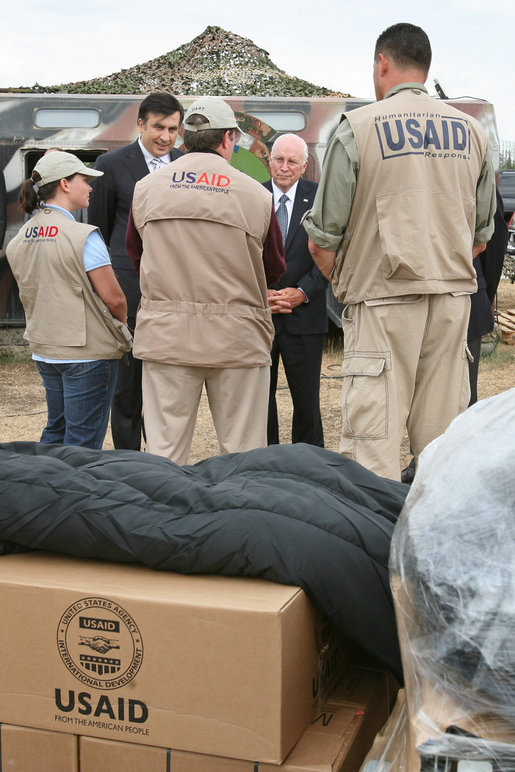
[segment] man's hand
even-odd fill
[[[311,238],[308,238],[308,249],[315,263],[323,275],[329,280],[331,280],[331,274],[334,267],[336,252],[331,251],[324,249],[313,242]]]
[[[485,251],[487,244],[485,241],[484,243],[473,245],[473,248],[472,253],[474,259],[477,255],[478,255],[484,251]]]
[[[296,287],[286,287],[279,290],[279,295],[289,300],[291,309],[293,309],[298,306],[304,303],[307,299],[307,298],[303,291]]]
[[[291,301],[289,297],[283,294],[284,290],[276,290],[268,289],[268,301],[272,314],[280,313],[287,314],[292,312]]]

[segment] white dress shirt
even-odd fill
[[[280,201],[281,196],[286,195],[288,199],[284,202],[286,207],[288,216],[288,230],[289,228],[298,183],[298,179],[286,193],[276,186],[273,180],[271,180],[272,186],[274,205],[274,211],[277,211]],[[301,286],[297,285],[297,289],[301,290],[305,297],[304,303],[306,303],[310,301]]]
[[[154,156],[146,149],[141,140],[140,136],[137,141],[142,152],[146,163],[150,172],[154,171],[154,164],[151,162],[154,160],[159,161],[160,165],[164,166],[170,163],[170,154],[168,153],[158,158]]]

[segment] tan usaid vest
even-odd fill
[[[400,91],[389,98],[350,112],[345,115],[354,133],[359,154],[359,173],[349,221],[336,258],[332,282],[335,294],[341,302],[356,303],[365,300],[411,294],[437,294],[453,292],[475,292],[477,288],[472,260],[476,207],[476,187],[487,148],[487,140],[481,127],[476,120],[418,89],[409,88]]]
[[[190,366],[223,367],[251,367],[268,365],[274,330],[268,305],[266,281],[262,255],[264,241],[268,232],[272,208],[272,196],[261,184],[231,166],[217,153],[190,153],[136,183],[133,202],[133,219],[142,239],[143,249],[140,267],[141,303],[138,311],[133,354],[140,359]]]
[[[74,222],[63,213],[46,207],[32,217],[20,230],[7,247],[6,254],[18,286],[26,317],[26,328],[24,336],[28,341],[32,352],[43,357],[67,360],[119,359],[126,349],[110,330],[105,317],[112,319],[107,308],[94,293],[83,264],[83,252],[86,239],[96,226]]]

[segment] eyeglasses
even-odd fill
[[[274,164],[281,166],[286,163],[290,169],[294,169],[303,164],[302,162],[292,159],[286,159],[280,156],[272,156],[271,159]]]

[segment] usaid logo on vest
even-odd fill
[[[453,158],[470,159],[470,129],[466,118],[440,116],[433,114],[429,115],[410,113],[404,113],[396,115],[378,116],[375,120],[375,128],[383,160],[409,155],[421,155],[431,158]]]
[[[183,171],[174,171],[172,175],[172,181],[170,188],[186,187],[218,192],[226,192],[231,183],[231,179],[225,175],[211,172]]]
[[[48,225],[46,226],[30,226],[26,228],[24,236],[26,240],[35,239],[54,239],[58,235],[59,229],[56,225]]]

